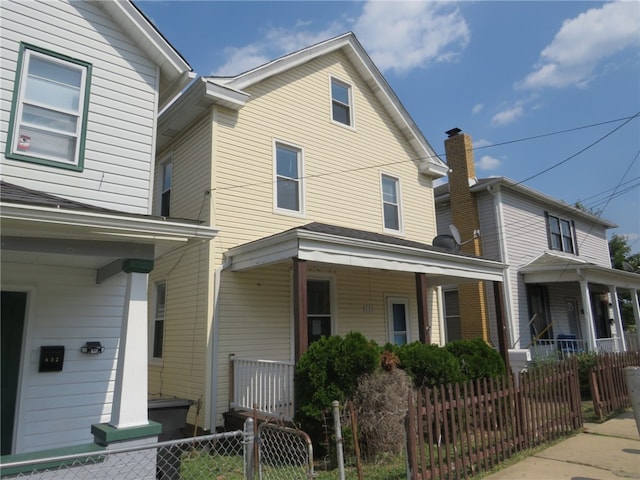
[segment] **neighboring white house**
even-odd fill
[[[2,323],[2,400],[1,443],[3,464],[19,454],[58,455],[67,449],[144,438],[156,438],[161,426],[147,420],[147,277],[158,257],[177,246],[212,239],[217,230],[194,221],[175,220],[150,215],[153,189],[157,112],[193,79],[190,67],[130,1],[4,1],[0,5],[1,86],[0,137],[2,151],[0,192]]]
[[[452,223],[457,229],[463,242],[473,239],[482,255],[508,264],[505,286],[506,306],[510,329],[510,347],[523,349],[533,347],[534,355],[554,352],[591,351],[619,351],[625,348],[622,324],[617,299],[617,290],[628,290],[635,301],[635,320],[639,325],[638,292],[640,288],[640,274],[612,269],[606,232],[615,225],[600,217],[562,202],[504,177],[476,179],[473,159],[471,137],[454,128],[445,142],[450,182],[435,188],[436,211],[439,234],[449,235]],[[443,332],[445,341],[468,337],[469,330],[475,331],[477,326],[471,318],[478,314],[478,306],[465,305],[463,294],[456,286],[444,286],[445,326]],[[484,312],[489,331],[494,324],[491,307]],[[491,330],[491,335],[495,340],[496,332]]]

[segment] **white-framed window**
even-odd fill
[[[322,336],[327,337],[331,335],[333,326],[332,293],[332,285],[330,279],[320,278],[312,278],[307,280],[307,311],[308,333],[308,342],[309,344],[320,339]]]
[[[409,302],[407,298],[399,297],[387,297],[386,302],[387,313],[388,335],[390,343],[397,345],[403,345],[410,342],[409,325]]]
[[[398,178],[382,173],[381,178],[382,202],[384,230],[397,233],[402,231],[402,222],[400,194],[400,183]]]
[[[547,224],[549,244],[550,249],[557,250],[569,253],[577,254],[577,246],[575,240],[575,227],[572,221],[555,216],[545,212],[547,220]]]
[[[166,310],[166,282],[160,282],[155,284],[154,301],[154,316],[152,332],[151,357],[154,359],[162,359],[163,355],[165,314]]]
[[[84,161],[84,148],[88,110],[91,72],[91,64],[34,46],[22,43],[20,49],[6,149],[6,156],[13,159],[48,165],[82,172]]]
[[[332,120],[340,124],[352,127],[353,125],[353,108],[352,87],[347,83],[332,77],[331,78],[331,98]]]
[[[303,214],[304,210],[303,191],[303,150],[299,147],[277,141],[274,143],[274,183],[275,187],[274,198],[274,207],[276,211],[290,213]]]
[[[443,290],[444,302],[444,313],[446,329],[446,343],[463,339],[459,300],[459,293],[457,289],[455,290]]]
[[[171,193],[173,178],[173,161],[171,155],[165,161],[161,163],[161,177],[159,205],[159,214],[164,217],[169,217],[171,210]]]

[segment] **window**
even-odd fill
[[[446,325],[446,342],[450,342],[463,339],[459,300],[459,295],[458,290],[448,290],[443,292],[444,296],[444,313]]]
[[[157,283],[155,290],[155,306],[153,332],[152,354],[152,358],[161,359],[163,356],[164,320],[165,320],[166,290],[166,283]]]
[[[88,107],[89,85],[91,70],[90,64],[32,46],[22,44],[18,64],[6,152],[8,158],[55,166],[79,171],[83,170],[84,154],[84,144]]]
[[[526,286],[529,314],[529,321],[531,337],[534,342],[539,339],[554,339],[552,325],[550,321],[550,314],[549,299],[547,287],[543,285],[530,284]]]
[[[387,318],[389,330],[389,337],[392,344],[399,345],[403,345],[409,343],[408,316],[408,300],[405,298],[389,297],[387,300]]]
[[[351,87],[345,83],[332,78],[331,83],[332,113],[332,117],[333,121],[349,126],[352,126]]]
[[[331,325],[332,325],[330,284],[330,280],[307,280],[307,306],[308,312],[307,316],[308,326],[308,340],[309,344],[320,339],[322,336],[327,337],[331,335]]]
[[[173,162],[170,160],[165,162],[162,166],[162,181],[160,203],[160,215],[166,217],[170,217],[170,202],[171,196],[172,178]]]
[[[302,153],[300,149],[279,143],[276,143],[276,163],[275,167],[276,183],[276,196],[275,194],[276,209],[285,211],[302,213]]]
[[[549,248],[569,253],[577,254],[577,250],[575,240],[575,227],[573,222],[546,213],[548,225]]]
[[[386,175],[382,175],[381,179],[382,189],[382,197],[384,224],[384,229],[399,232],[401,231],[401,218],[399,192],[399,179]]]

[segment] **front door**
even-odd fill
[[[1,362],[0,367],[1,373],[0,398],[2,407],[0,411],[0,428],[1,432],[0,443],[0,455],[7,455],[12,453],[16,404],[25,319],[27,296],[27,292],[2,291],[0,301],[0,320]]]

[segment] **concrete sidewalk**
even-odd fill
[[[538,480],[617,480],[623,478],[640,479],[640,440],[633,413],[629,411],[601,424],[585,423],[582,432],[498,472],[484,477],[483,480],[515,480],[519,479]]]

